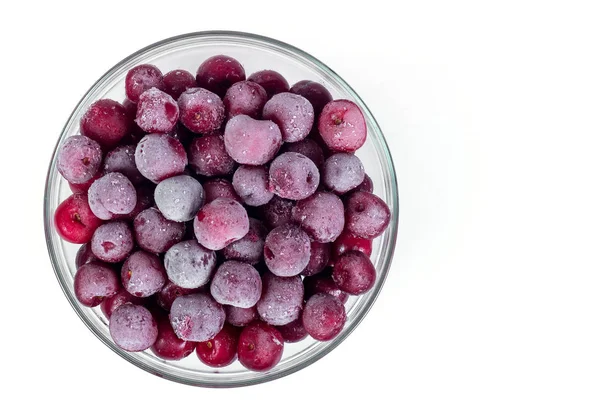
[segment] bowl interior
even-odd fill
[[[352,296],[346,305],[348,316],[343,332],[330,342],[319,342],[309,339],[293,344],[286,344],[282,360],[273,370],[260,373],[246,370],[237,362],[225,368],[215,369],[205,366],[193,355],[181,361],[166,361],[158,358],[150,351],[135,353],[124,352],[115,346],[110,337],[107,321],[100,309],[83,307],[76,300],[73,289],[74,263],[75,254],[79,246],[64,242],[54,231],[52,218],[57,205],[71,194],[68,185],[55,168],[56,154],[53,156],[48,175],[45,200],[45,220],[48,248],[57,277],[68,300],[90,330],[110,348],[132,363],[156,375],[187,384],[215,387],[239,386],[258,383],[281,377],[304,367],[322,357],[338,345],[359,323],[373,303],[383,284],[391,261],[397,229],[397,203],[396,178],[390,154],[382,134],[373,116],[359,97],[346,83],[327,67],[309,55],[286,44],[262,37],[234,32],[205,32],[171,38],[141,50],[121,62],[104,75],[89,91],[79,103],[65,126],[56,147],[68,136],[78,134],[80,117],[95,100],[109,98],[119,101],[125,100],[124,81],[127,71],[135,65],[146,63],[155,64],[165,73],[173,69],[186,69],[194,74],[197,68],[203,60],[216,54],[224,54],[234,57],[243,64],[247,75],[262,69],[273,69],[283,74],[290,84],[306,79],[320,82],[332,93],[333,97],[350,99],[361,107],[366,117],[369,135],[366,144],[357,152],[374,184],[374,193],[384,199],[391,209],[393,217],[390,226],[382,236],[374,241],[372,260],[378,272],[377,285],[368,293],[359,297]]]

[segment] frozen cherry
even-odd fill
[[[255,82],[245,81],[240,81],[232,85],[227,91],[223,100],[225,106],[227,118],[229,119],[237,115],[243,114],[254,118],[258,118],[261,116],[263,107],[267,100],[267,93],[263,87]]]
[[[319,169],[325,161],[323,149],[312,139],[307,138],[300,141],[292,143],[288,143],[284,144],[283,149],[284,152],[292,152],[299,153],[309,158]]]
[[[182,93],[188,89],[196,86],[195,78],[192,74],[185,70],[178,69],[171,71],[164,75],[163,80],[164,87],[164,91],[172,97],[173,99],[177,100]]]
[[[162,289],[158,292],[156,300],[158,305],[165,310],[169,311],[175,299],[179,297],[184,295],[196,293],[200,291],[200,289],[188,289],[182,288],[178,286],[170,281],[168,281]]]
[[[257,310],[261,319],[271,325],[279,326],[284,325],[298,318],[302,309],[304,292],[303,284],[300,276],[286,277],[279,277],[268,272],[263,275],[263,291],[262,296],[257,304]]]
[[[182,340],[178,338],[173,329],[167,316],[160,315],[157,319],[158,335],[156,340],[152,347],[152,352],[159,357],[166,360],[180,360],[190,355],[194,350],[196,346],[196,343]]]
[[[383,200],[375,195],[363,191],[359,191],[351,194],[348,198],[346,206],[346,228],[348,232],[362,238],[372,239],[382,234],[385,230],[390,222],[391,216],[390,210]]]
[[[332,278],[329,270],[327,270],[322,273],[312,276],[306,277],[303,282],[304,284],[305,298],[308,299],[314,294],[319,293],[327,293],[339,299],[342,303],[346,302],[349,296],[346,292],[342,291],[335,283]]]
[[[254,82],[262,86],[265,90],[269,98],[270,98],[279,93],[286,92],[289,90],[289,85],[286,79],[279,73],[275,71],[271,70],[261,70],[263,71],[258,71],[252,74],[248,77],[248,81]]]
[[[353,154],[343,153],[335,153],[326,160],[322,170],[322,176],[325,186],[329,189],[338,194],[343,194],[359,186],[363,181],[365,176],[363,164],[358,157]]]
[[[260,206],[269,202],[273,197],[273,193],[270,192],[268,188],[268,171],[266,167],[262,166],[253,166],[241,165],[235,172],[232,179],[232,184],[236,192],[240,197],[244,203],[250,206]]]
[[[109,152],[105,157],[103,170],[107,173],[114,172],[119,172],[126,176],[134,185],[139,184],[145,180],[137,168],[135,162],[135,145],[124,145],[116,148]]]
[[[222,306],[206,294],[197,293],[181,296],[175,299],[170,310],[169,318],[172,326],[176,334],[180,339],[198,342],[206,341],[213,338],[223,327],[225,320],[225,313]]]
[[[156,255],[143,251],[137,251],[129,256],[121,268],[121,279],[123,286],[128,292],[137,297],[148,297],[160,291],[166,282],[166,275],[161,261]]]
[[[229,120],[225,127],[224,138],[226,151],[234,160],[241,164],[254,165],[263,165],[272,159],[280,148],[282,141],[281,131],[273,121],[262,121],[256,120],[246,115],[237,115]]]
[[[301,96],[291,93],[281,93],[272,97],[265,105],[263,109],[263,119],[267,119],[271,120],[277,124],[281,132],[282,136],[284,142],[296,142],[302,140],[310,133],[314,120],[314,111],[312,106],[308,100]]]
[[[333,245],[333,254],[334,258],[336,258],[348,251],[352,250],[356,250],[364,253],[365,255],[370,256],[372,252],[372,241],[368,239],[362,238],[354,235],[346,231],[344,231],[335,241]]]
[[[310,258],[309,263],[301,273],[302,275],[307,276],[311,276],[316,274],[322,271],[326,267],[328,263],[330,258],[331,246],[329,243],[323,243],[312,241],[311,243]]]
[[[78,184],[82,184],[92,179],[99,169],[102,161],[102,151],[99,144],[93,140],[85,136],[76,135],[67,138],[59,149],[57,156],[57,168],[59,172],[69,183]]]
[[[302,80],[293,85],[290,89],[290,92],[301,96],[307,99],[312,105],[316,116],[320,114],[326,104],[333,100],[331,93],[322,85],[316,82],[308,80]]]
[[[103,300],[100,306],[103,313],[109,320],[113,312],[119,307],[124,304],[129,303],[140,305],[144,302],[144,299],[133,296],[123,288],[120,288],[118,292],[114,295]]]
[[[300,225],[308,234],[314,240],[323,243],[332,242],[340,235],[344,227],[344,209],[342,201],[335,194],[327,192],[317,192],[316,194],[304,200],[298,202],[292,211],[292,220]]]
[[[77,268],[80,268],[81,266],[93,261],[97,261],[97,259],[92,252],[90,243],[86,243],[81,246],[76,253],[75,264]]]
[[[179,118],[179,110],[178,103],[170,96],[166,93],[156,88],[151,88],[140,95],[138,104],[135,123],[144,131],[150,133],[166,133],[171,131],[175,126]]]
[[[365,120],[360,108],[354,103],[348,100],[334,100],[326,104],[319,118],[318,125],[319,132],[328,148],[335,151],[344,152],[353,152],[360,148],[366,141],[367,131]]]
[[[202,88],[190,88],[180,95],[178,102],[181,117],[181,121],[186,128],[195,133],[207,134],[219,129],[225,117],[225,107],[220,97],[214,93]]]
[[[231,243],[244,237],[249,232],[249,222],[247,212],[241,204],[234,200],[219,198],[203,206],[198,213],[194,221],[194,231],[198,242],[208,249],[215,250],[221,250]]]
[[[185,175],[181,175],[162,180],[156,187],[154,194],[154,199],[157,207],[166,218],[173,221],[182,222],[192,220],[200,209],[204,202],[204,191],[201,184],[195,178]]]
[[[100,304],[103,300],[116,294],[119,289],[119,280],[117,275],[114,270],[104,263],[98,262],[91,262],[80,267],[77,271],[74,278],[74,288],[75,296],[82,305],[89,307],[94,307]]]
[[[116,146],[125,136],[130,128],[131,122],[123,105],[113,100],[107,99],[101,99],[92,104],[81,118],[80,127],[81,134],[88,137],[107,149]]]
[[[344,306],[337,298],[328,294],[318,293],[309,298],[302,313],[302,318],[303,326],[310,336],[317,340],[322,341],[331,340],[341,332],[344,326],[346,319],[346,314]]]
[[[116,263],[124,260],[132,250],[134,245],[133,236],[130,228],[127,223],[120,221],[117,221],[104,224],[97,228],[91,240],[91,247],[92,251],[97,258],[103,261],[111,263]]]
[[[274,367],[281,359],[283,352],[283,338],[281,334],[277,329],[262,322],[256,322],[243,329],[240,335],[238,345],[238,358],[241,364],[248,369],[254,371],[266,371]]]
[[[165,268],[170,281],[183,288],[192,289],[201,287],[209,281],[217,263],[217,258],[215,252],[202,247],[196,240],[188,240],[173,245],[166,253],[164,259]]]
[[[304,327],[302,322],[302,318],[299,318],[285,325],[277,327],[283,338],[285,342],[289,343],[293,343],[298,342],[308,336],[308,334]]]
[[[59,235],[65,240],[72,243],[82,244],[90,241],[96,228],[102,224],[102,220],[95,216],[90,208],[87,195],[83,194],[73,194],[62,202],[57,208],[54,215],[54,221],[55,227]]]
[[[368,256],[359,251],[351,250],[338,257],[334,264],[332,277],[337,286],[342,290],[350,294],[357,295],[364,293],[373,287],[376,279],[376,271]]]
[[[225,324],[219,333],[213,338],[207,341],[198,343],[196,347],[196,352],[201,362],[211,367],[216,368],[224,367],[234,362],[237,357],[237,353],[239,330],[227,324]]]
[[[217,270],[212,279],[210,290],[211,294],[216,301],[224,305],[230,305],[243,308],[248,308],[254,306],[258,301],[261,296],[262,288],[262,283],[261,278],[258,272],[252,265],[237,261],[225,261]]]
[[[257,312],[255,306],[248,308],[241,308],[233,306],[225,306],[226,316],[226,322],[232,325],[240,327],[249,325],[252,322],[257,319]]]
[[[253,218],[249,218],[249,231],[244,237],[230,244],[222,250],[226,259],[241,261],[251,264],[256,264],[262,260],[263,256],[264,241],[267,233],[267,231],[263,224],[258,220]]]
[[[133,224],[135,237],[139,246],[143,249],[153,253],[163,253],[176,243],[180,242],[183,237],[185,226],[183,223],[168,220],[162,215],[158,209],[154,208],[149,208],[139,213],[135,218]]]
[[[148,90],[152,88],[164,89],[163,76],[161,71],[156,66],[148,64],[143,64],[135,67],[128,71],[125,81],[126,97],[134,103],[137,103],[141,95]]]
[[[265,262],[270,271],[275,275],[285,277],[297,275],[307,266],[311,255],[311,251],[310,238],[302,229],[295,225],[291,224],[286,224],[273,229],[267,236],[265,240],[264,253]]]
[[[118,215],[125,215],[131,213],[134,209],[137,202],[137,198],[136,189],[128,178],[119,172],[112,172],[106,174],[92,183],[88,192],[88,199],[90,208],[97,217],[104,220],[108,220]]]
[[[197,71],[196,80],[198,86],[206,89],[220,96],[224,95],[229,87],[237,82],[245,80],[245,71],[241,64],[233,58],[223,55],[216,55],[208,59],[201,64]]]
[[[157,339],[158,335],[158,329],[156,321],[150,312],[144,306],[128,303],[122,305],[115,310],[112,314],[109,321],[109,330],[112,338],[116,345],[124,350],[132,352],[142,351],[151,347]]]
[[[241,203],[241,200],[235,191],[231,183],[225,179],[217,178],[219,179],[214,179],[208,180],[203,183],[203,187],[205,192],[205,203],[209,203],[218,198],[232,199]]]
[[[168,135],[156,134],[147,134],[137,145],[135,155],[135,164],[142,175],[153,182],[157,183],[164,179],[183,173],[187,164],[187,155],[183,146],[178,140]]]
[[[308,158],[298,153],[288,152],[280,155],[271,163],[269,171],[269,187],[272,192],[281,197],[293,200],[305,199],[314,193],[319,185],[320,175],[317,166]]]
[[[295,204],[295,201],[284,199],[278,196],[274,196],[271,201],[261,208],[261,215],[266,225],[271,229],[288,223],[292,221],[292,210]]]
[[[194,138],[189,147],[189,161],[190,165],[198,175],[211,176],[227,175],[233,173],[236,163],[227,153],[224,141],[223,136],[219,135],[209,135],[206,136]]]

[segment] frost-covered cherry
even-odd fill
[[[271,70],[263,70],[252,73],[248,78],[248,81],[254,82],[260,85],[264,88],[269,98],[270,98],[279,93],[286,92],[289,90],[289,85],[286,79],[279,73],[275,71]]]
[[[301,96],[291,93],[281,93],[272,97],[265,105],[263,109],[263,119],[267,119],[271,120],[277,124],[281,132],[282,136],[284,142],[296,142],[302,140],[310,133],[314,120],[314,111],[312,106],[308,100]]]
[[[248,308],[253,306],[257,303],[261,296],[262,288],[262,283],[261,278],[258,272],[252,265],[237,261],[227,261],[220,265],[212,279],[210,290],[211,294],[216,301],[224,305],[229,305],[242,308]]]
[[[109,152],[104,159],[103,166],[103,170],[105,173],[116,172],[122,173],[124,175],[130,180],[132,184],[137,185],[146,180],[136,167],[135,160],[135,153],[136,145],[123,145],[116,148]]]
[[[59,172],[69,183],[78,184],[84,183],[92,179],[99,169],[102,161],[102,151],[99,144],[86,136],[76,135],[67,138],[58,151],[57,158],[57,168]]]
[[[141,248],[149,252],[158,254],[166,251],[174,244],[180,242],[183,237],[185,228],[184,223],[167,220],[157,208],[148,208],[137,215],[134,220],[133,224],[136,241]]]
[[[172,176],[183,174],[188,161],[185,149],[179,141],[169,135],[157,134],[147,134],[137,145],[135,155],[135,164],[142,175],[146,178],[155,183]]]
[[[170,96],[166,93],[156,88],[151,88],[140,95],[137,106],[136,123],[143,131],[150,133],[167,133],[173,130],[179,118],[179,110],[178,103]]]
[[[234,189],[232,185],[228,180],[220,178],[207,180],[203,183],[203,187],[205,192],[205,204],[209,203],[218,198],[232,199],[241,203],[242,201],[237,194]]]
[[[391,215],[389,208],[381,198],[368,192],[359,191],[353,193],[348,197],[346,205],[346,230],[350,233],[356,236],[368,239],[372,239],[382,234],[390,223]]]
[[[93,182],[88,191],[88,199],[90,208],[99,219],[108,220],[118,216],[127,215],[133,211],[137,202],[137,196],[136,189],[128,178],[119,172],[110,172]]]
[[[183,288],[190,289],[198,288],[206,284],[210,279],[217,263],[217,258],[215,252],[207,249],[202,246],[195,240],[188,240],[173,245],[166,253],[164,259],[165,268],[170,281]]]
[[[300,141],[292,143],[285,143],[282,148],[282,152],[292,152],[299,153],[307,157],[313,161],[318,168],[322,168],[321,167],[325,161],[324,154],[323,150],[319,144],[310,138],[306,138]]]
[[[373,287],[376,280],[376,271],[368,256],[359,251],[351,250],[338,257],[334,264],[332,276],[333,280],[340,289],[350,294],[356,295],[363,294]]]
[[[269,189],[275,194],[283,198],[294,200],[299,200],[307,198],[316,191],[320,180],[320,176],[317,166],[308,158],[298,153],[288,152],[280,155],[274,159],[269,168]]]
[[[295,201],[284,199],[275,195],[268,203],[260,208],[261,216],[267,227],[272,229],[279,226],[292,222],[292,210],[295,204]]]
[[[244,237],[230,244],[223,249],[223,254],[226,259],[241,261],[251,264],[256,264],[263,259],[263,251],[265,238],[267,234],[267,231],[263,224],[258,220],[253,218],[249,218],[249,231]]]
[[[112,313],[109,323],[109,330],[112,338],[116,345],[124,350],[132,352],[142,351],[151,347],[155,342],[158,336],[158,329],[156,321],[150,312],[144,306],[128,303],[120,306]]]
[[[195,87],[196,85],[195,77],[189,72],[185,70],[177,69],[178,70],[173,70],[165,74],[163,78],[164,90],[166,93],[170,95],[173,99],[177,100],[181,94],[187,90],[187,89]]]
[[[148,90],[152,88],[164,89],[163,76],[161,71],[156,66],[148,64],[143,64],[135,67],[128,71],[125,81],[125,86],[127,98],[134,103],[137,103],[141,95]]]
[[[157,338],[152,347],[152,352],[164,360],[180,360],[190,355],[194,350],[196,346],[196,343],[182,340],[178,338],[173,329],[167,316],[165,315],[161,315],[157,318],[158,334]]]
[[[226,316],[226,322],[232,325],[240,327],[248,325],[256,319],[258,315],[255,306],[248,308],[243,308],[232,306],[225,306]]]
[[[201,293],[196,293],[178,297],[174,301],[170,310],[169,318],[174,331],[180,339],[189,341],[202,342],[214,338],[218,332],[222,329],[225,321],[225,313],[223,307],[208,295]]]
[[[196,81],[199,87],[204,88],[220,96],[224,95],[229,87],[237,82],[245,80],[245,72],[243,67],[238,61],[231,57],[224,55],[216,55],[205,60],[198,68],[196,76]]]
[[[268,272],[262,276],[263,288],[262,296],[257,304],[257,310],[260,318],[264,321],[271,325],[278,326],[284,325],[293,321],[298,318],[302,310],[304,291],[302,280],[300,276],[286,277],[279,277]]]
[[[361,110],[356,104],[348,100],[333,100],[325,105],[320,115],[318,123],[318,130],[323,140],[330,150],[341,152],[353,152],[360,148],[366,141],[367,131],[365,120]]]
[[[198,137],[193,139],[189,147],[189,161],[190,165],[197,174],[210,177],[214,176],[227,175],[231,174],[234,170],[236,163],[229,155],[226,150],[224,140],[222,135],[207,135],[209,136]]]
[[[320,114],[326,104],[333,100],[331,93],[322,85],[316,82],[308,80],[302,80],[293,85],[290,89],[290,92],[301,96],[307,99],[312,105],[316,116]]]
[[[338,194],[343,194],[359,186],[363,181],[365,177],[364,168],[362,163],[358,157],[353,154],[343,153],[335,153],[326,160],[322,170],[322,180],[327,188]]]
[[[302,313],[302,318],[303,326],[310,336],[317,340],[322,341],[331,340],[341,332],[346,321],[346,314],[344,306],[340,300],[328,294],[318,293],[309,298]]]
[[[180,175],[174,177],[168,178],[160,182],[156,187],[154,194],[154,199],[157,207],[166,218],[173,221],[182,222],[189,221],[194,218],[204,202],[204,191],[201,184],[193,177],[186,175]]]
[[[308,334],[305,329],[302,322],[302,318],[301,317],[285,325],[276,327],[281,334],[285,342],[290,343],[295,343],[300,341],[309,335]]]
[[[107,265],[101,262],[91,262],[80,267],[77,271],[74,278],[74,288],[75,296],[82,305],[89,307],[94,307],[100,304],[103,300],[116,294],[119,289],[119,281],[117,275],[114,270]]]
[[[224,141],[227,152],[235,161],[241,164],[252,165],[263,165],[272,159],[280,148],[282,142],[282,138],[280,130],[274,122],[256,120],[246,115],[237,115],[229,120],[225,126]]]
[[[310,259],[311,251],[310,238],[303,230],[296,225],[290,224],[286,224],[273,229],[267,236],[265,240],[264,251],[265,262],[270,271],[275,275],[285,277],[297,275],[304,270]]]
[[[125,289],[131,294],[137,297],[148,297],[160,291],[166,282],[166,275],[161,261],[156,255],[143,251],[137,251],[129,256],[121,268],[121,281]]]
[[[330,259],[331,247],[330,243],[322,243],[315,241],[311,242],[310,258],[309,263],[301,273],[302,275],[307,276],[311,276],[321,272],[327,265]]]
[[[262,115],[262,110],[268,98],[267,93],[263,87],[257,83],[249,81],[240,81],[232,85],[227,91],[223,100],[225,106],[227,119],[229,119],[237,115],[243,114],[254,118],[258,118]]]
[[[238,167],[233,176],[232,181],[233,187],[244,203],[250,206],[260,206],[269,202],[273,197],[273,193],[269,191],[268,184],[268,171],[266,167],[262,166],[253,166],[243,165]]]
[[[339,197],[332,193],[326,192],[317,192],[312,196],[298,202],[292,211],[292,220],[301,226],[304,231],[310,236],[312,240],[324,243],[332,242],[340,235],[344,228],[344,207],[342,202]]]
[[[89,243],[81,245],[76,254],[75,263],[77,268],[80,268],[81,266],[93,261],[98,261],[98,260],[91,250],[91,244]]]
[[[207,134],[219,129],[225,117],[225,107],[219,96],[212,92],[201,88],[191,88],[182,93],[177,102],[179,106],[180,114],[181,123],[192,132],[200,134]]]
[[[101,99],[92,104],[85,113],[81,119],[80,124],[80,130],[81,134],[95,141],[105,149],[109,149],[115,147],[125,136],[131,127],[131,122],[123,105],[113,100],[107,99]]]
[[[205,247],[212,250],[221,250],[231,243],[244,237],[249,232],[249,222],[247,213],[243,206],[235,200],[219,198],[203,206],[198,213],[194,221],[194,232],[199,243]]]
[[[97,228],[91,240],[91,249],[94,255],[100,260],[111,263],[116,263],[122,261],[126,258],[133,248],[134,244],[132,232],[128,224],[122,221],[115,221],[106,223]]]

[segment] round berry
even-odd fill
[[[146,178],[155,183],[172,176],[179,175],[183,173],[187,164],[187,155],[183,146],[178,140],[168,135],[156,134],[147,134],[137,145],[135,155],[135,164],[142,175]]]
[[[188,89],[192,88],[196,86],[196,82],[194,76],[186,70],[179,69],[171,71],[164,75],[163,80],[164,87],[164,91],[176,100],[180,97],[180,95]]]
[[[262,296],[257,304],[257,310],[261,319],[271,325],[280,326],[289,323],[298,318],[302,309],[304,292],[303,284],[300,276],[286,277],[279,277],[268,272],[263,275],[263,291]]]
[[[307,138],[297,142],[284,144],[283,148],[283,152],[292,152],[299,153],[309,158],[319,169],[323,165],[325,161],[323,149],[314,140]]]
[[[261,208],[261,215],[267,227],[273,228],[292,222],[292,210],[295,204],[295,201],[284,199],[278,196],[274,196],[271,201]]]
[[[173,221],[180,222],[189,221],[193,219],[203,204],[204,202],[204,191],[201,184],[195,178],[185,175],[181,175],[162,180],[156,187],[154,194],[154,199],[157,207],[166,218]]]
[[[123,105],[113,100],[107,99],[101,99],[92,104],[81,118],[80,127],[81,134],[88,137],[96,142],[106,149],[114,147],[125,137],[131,126],[131,122]]]
[[[240,327],[247,326],[257,318],[257,312],[255,306],[248,308],[241,308],[233,306],[225,306],[226,316],[226,322],[232,325]]]
[[[312,105],[316,116],[320,114],[326,104],[333,100],[331,93],[322,85],[316,82],[308,80],[302,80],[293,85],[290,89],[290,92],[301,96],[307,99]]]
[[[264,243],[267,231],[263,224],[258,220],[253,218],[249,218],[249,231],[244,237],[230,244],[223,249],[223,254],[226,259],[231,260],[235,260],[245,262],[251,264],[256,264],[263,259],[263,253]]]
[[[82,184],[92,179],[99,169],[102,161],[102,151],[99,144],[93,140],[85,136],[78,135],[69,137],[65,140],[58,152],[57,157],[57,168],[59,172],[69,183],[78,184]]]
[[[229,365],[235,361],[237,357],[237,352],[239,332],[238,330],[230,325],[225,324],[220,332],[213,338],[207,341],[198,343],[196,349],[197,355],[201,362],[213,368],[220,368]]]
[[[338,257],[334,264],[332,276],[333,280],[340,289],[352,295],[358,295],[366,292],[373,287],[376,280],[376,271],[368,256],[359,251],[351,250]]]
[[[198,293],[178,297],[174,301],[170,311],[169,318],[174,331],[180,339],[198,342],[202,342],[214,338],[223,327],[225,319],[225,313],[222,306],[206,294]]]
[[[197,293],[201,290],[199,289],[186,289],[176,285],[170,281],[168,281],[158,293],[156,299],[158,305],[166,311],[170,311],[172,305],[175,299],[181,296]]]
[[[275,275],[284,277],[297,275],[304,270],[310,260],[311,250],[310,239],[306,233],[296,225],[290,224],[286,224],[272,230],[267,236],[265,240],[264,251],[264,256],[266,264],[270,271]]]
[[[229,87],[237,82],[245,80],[245,71],[241,64],[233,58],[223,55],[216,55],[208,59],[201,64],[197,71],[196,80],[198,86],[206,89],[220,96],[224,95]]]
[[[197,174],[210,177],[215,176],[232,174],[236,165],[234,160],[229,155],[226,150],[223,136],[219,135],[209,135],[206,136],[194,138],[189,147],[189,162],[191,166]]]
[[[325,105],[319,118],[318,125],[319,132],[323,140],[329,149],[340,152],[353,152],[360,148],[366,141],[367,129],[364,117],[359,107],[354,103],[348,100],[333,100]]]
[[[180,95],[178,102],[181,117],[181,121],[186,128],[195,133],[202,134],[207,134],[219,129],[225,117],[225,107],[220,97],[214,93],[202,88],[190,88]]]
[[[90,262],[99,261],[92,252],[90,243],[86,243],[86,244],[81,245],[76,254],[75,263],[77,269],[86,264]]]
[[[208,249],[215,250],[221,250],[231,243],[244,237],[249,232],[249,222],[247,212],[241,204],[234,200],[219,198],[203,206],[194,220],[194,231],[198,242]]]
[[[123,288],[120,288],[116,294],[103,300],[100,306],[102,311],[106,318],[110,319],[111,315],[117,308],[124,304],[129,303],[140,305],[144,302],[144,299],[135,297],[133,296]]]
[[[280,155],[271,163],[269,171],[269,187],[270,191],[283,198],[294,200],[305,199],[314,193],[317,189],[320,179],[320,175],[317,167],[310,159],[298,153],[287,152]]]
[[[173,245],[166,253],[164,259],[165,268],[170,281],[183,288],[191,289],[198,288],[204,285],[209,281],[217,263],[217,258],[215,252],[207,249],[198,244],[196,240],[188,240]]]
[[[143,64],[135,67],[128,71],[125,81],[125,86],[127,98],[134,103],[137,103],[141,95],[148,90],[152,88],[164,89],[163,76],[161,71],[156,66],[148,64]]]
[[[137,215],[134,220],[133,224],[136,241],[141,248],[149,252],[158,254],[166,251],[174,244],[180,242],[183,237],[185,228],[184,223],[176,222],[168,220],[162,215],[158,209],[154,208],[148,208]]]
[[[323,243],[312,241],[311,243],[310,258],[309,263],[301,273],[302,275],[307,276],[311,276],[321,272],[327,265],[330,259],[331,247],[330,243]]]
[[[138,104],[135,123],[144,131],[150,133],[166,133],[171,131],[175,126],[179,118],[179,110],[178,103],[170,96],[166,93],[156,88],[151,88],[140,95]]]
[[[116,215],[127,215],[133,211],[137,202],[137,196],[136,189],[128,178],[119,172],[110,172],[93,182],[88,191],[88,199],[90,208],[98,218],[105,220],[111,219]]]
[[[229,120],[225,127],[224,138],[226,151],[235,161],[241,164],[254,165],[263,165],[272,159],[280,148],[282,141],[281,133],[276,124],[270,121],[262,121],[256,120],[246,115],[237,115]]]
[[[309,335],[308,334],[304,327],[302,322],[302,318],[299,318],[285,325],[277,327],[278,330],[281,334],[285,342],[290,343],[295,343],[300,341]]]
[[[180,360],[190,355],[194,350],[196,346],[196,343],[182,340],[178,338],[173,329],[168,318],[164,316],[159,317],[157,322],[158,334],[156,341],[152,346],[152,352],[159,357],[166,360]]]
[[[100,304],[104,299],[115,295],[119,289],[119,281],[117,275],[114,270],[104,263],[98,262],[91,262],[80,267],[76,272],[74,279],[74,288],[75,296],[82,305],[89,307],[94,307]]]
[[[296,142],[302,140],[310,133],[314,120],[314,111],[312,106],[308,100],[301,96],[290,93],[281,93],[272,97],[265,105],[263,109],[263,119],[267,119],[271,120],[277,124],[281,132],[282,136],[284,142]]]
[[[300,225],[308,234],[312,240],[324,243],[333,242],[341,233],[344,228],[344,207],[342,201],[335,194],[327,192],[317,192],[316,194],[304,200],[298,202],[292,211],[292,220]]]
[[[104,165],[103,169],[105,173],[116,172],[122,173],[124,175],[135,185],[142,183],[145,179],[136,167],[135,160],[135,145],[123,145],[114,149],[107,154],[104,160]]]
[[[344,153],[337,153],[326,159],[322,171],[323,182],[327,188],[338,194],[343,194],[359,186],[363,181],[365,176],[363,164],[358,157],[352,154]]]
[[[263,87],[267,94],[269,99],[270,98],[279,93],[286,92],[289,90],[289,85],[286,79],[279,73],[275,71],[271,70],[261,70],[263,71],[258,71],[252,74],[248,77],[248,81],[254,82],[258,84]]]
[[[219,179],[214,179],[208,180],[203,183],[203,187],[205,192],[205,203],[209,203],[218,198],[232,199],[241,203],[242,201],[237,194],[234,189],[231,183],[225,179],[217,178]]]
[[[327,341],[332,339],[342,331],[346,320],[346,314],[344,306],[338,299],[328,294],[318,293],[309,298],[302,314],[302,319],[303,325],[308,334],[315,339],[321,341]]]
[[[124,350],[132,352],[142,351],[151,347],[157,339],[158,335],[158,329],[157,324],[151,313],[147,309],[142,306],[128,303],[120,306],[112,313],[109,323],[109,330],[112,338],[116,345]]]
[[[385,230],[390,222],[391,216],[390,210],[382,199],[368,192],[359,191],[351,194],[348,198],[346,206],[346,228],[348,232],[356,236],[368,239],[372,239],[382,234]]]
[[[356,191],[363,191],[371,193],[373,192],[373,182],[371,178],[366,174],[365,175],[363,181],[360,185],[355,188]]]
[[[237,349],[239,362],[249,370],[256,371],[266,371],[274,367],[281,359],[283,352],[283,338],[277,329],[264,323],[256,322],[243,329],[240,335]]]
[[[270,192],[268,188],[268,171],[266,167],[262,166],[249,166],[241,165],[236,171],[233,176],[232,183],[233,187],[244,203],[250,206],[260,206],[269,202],[273,197],[273,193]]]
[[[148,297],[160,291],[166,282],[166,275],[162,264],[160,260],[156,255],[142,251],[137,251],[129,256],[121,268],[121,280],[124,288],[131,294],[137,297]]]
[[[232,85],[227,91],[223,100],[225,106],[227,118],[229,119],[237,115],[247,115],[253,118],[260,118],[264,106],[268,98],[265,89],[260,85],[254,82],[246,81],[240,81]]]
[[[335,259],[346,252],[352,250],[360,251],[361,252],[368,256],[370,256],[372,252],[372,241],[368,239],[358,237],[346,231],[344,231],[335,241],[333,245],[333,255]]]
[[[132,232],[128,224],[120,221],[106,223],[97,228],[91,240],[91,247],[92,251],[97,258],[103,261],[111,263],[116,263],[124,260],[132,250],[134,245]]]
[[[220,265],[212,279],[210,288],[211,294],[216,301],[224,305],[230,305],[243,308],[248,308],[254,306],[258,301],[261,296],[262,288],[262,283],[261,278],[258,272],[252,265],[237,261],[227,261]]]
[[[83,194],[73,194],[62,202],[57,208],[54,215],[54,223],[56,230],[60,237],[69,242],[79,244],[86,243],[90,241],[96,228],[102,224],[102,220],[95,216],[90,208],[87,195]]]

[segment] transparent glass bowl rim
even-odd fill
[[[302,50],[283,42],[267,37],[249,33],[233,31],[200,31],[167,38],[139,50],[120,61],[95,82],[78,103],[64,126],[53,153],[47,175],[44,200],[44,222],[47,247],[55,274],[64,293],[72,307],[90,331],[109,348],[131,363],[148,372],[179,383],[205,387],[235,387],[253,385],[281,378],[308,366],[325,356],[345,340],[366,316],[376,300],[385,282],[392,260],[396,241],[398,225],[398,199],[396,175],[392,157],[382,132],[373,115],[357,93],[339,76],[325,64]],[[214,383],[209,380],[195,380],[167,370],[159,370],[129,355],[129,353],[118,348],[110,339],[105,337],[81,310],[76,298],[70,293],[67,280],[62,275],[59,258],[55,252],[53,241],[53,213],[50,196],[52,186],[56,184],[54,171],[56,167],[56,154],[58,147],[68,132],[68,127],[80,110],[81,106],[92,96],[96,89],[110,79],[119,68],[133,59],[161,48],[176,44],[181,41],[195,39],[207,39],[230,40],[237,42],[258,42],[303,62],[312,64],[352,95],[375,131],[370,133],[383,149],[384,158],[381,162],[387,170],[388,178],[384,183],[387,192],[392,193],[389,206],[393,211],[386,242],[382,246],[383,257],[380,263],[379,276],[370,296],[358,315],[351,321],[343,332],[309,358],[276,373],[260,375],[245,381],[231,381]]]

